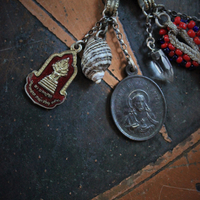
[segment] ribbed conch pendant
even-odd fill
[[[100,83],[102,78],[103,78],[106,70],[110,65],[111,64],[112,56],[111,50],[106,41],[107,40],[94,36],[92,36],[88,41],[84,50],[82,58],[81,63],[82,70],[85,76],[90,79],[96,83]]]

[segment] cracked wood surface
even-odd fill
[[[140,200],[144,199],[159,200],[167,200],[171,199],[178,200],[184,200],[193,199],[195,200],[200,199],[200,195],[198,186],[196,186],[200,184],[200,178],[199,174],[200,166],[200,144],[199,142],[194,145],[177,159],[173,161],[167,166],[159,173],[154,176],[140,185],[132,191],[127,194],[118,200],[133,200],[135,199]]]

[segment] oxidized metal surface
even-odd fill
[[[111,99],[111,110],[114,121],[119,129],[124,135],[133,140],[139,141],[143,141],[148,139],[154,136],[158,133],[162,126],[165,118],[166,112],[166,104],[164,96],[161,90],[157,85],[157,84],[147,77],[141,76],[135,75],[137,76],[129,76],[119,83],[113,93]]]
[[[155,6],[155,4],[154,0],[138,0],[138,3],[141,9],[148,10],[153,7]]]

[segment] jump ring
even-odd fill
[[[155,20],[156,23],[159,27],[164,28],[166,26],[165,23],[163,24],[162,25],[159,21],[160,18],[161,20],[161,16],[163,16],[167,17],[167,21],[166,22],[172,21],[171,20],[171,19],[169,15],[165,12],[160,12],[162,13],[157,14]]]
[[[71,46],[71,50],[73,50],[77,52],[78,54],[82,49],[82,45],[80,44],[85,42],[83,40],[79,40],[81,41],[78,41],[72,44]],[[78,46],[78,47],[77,48],[77,46]]]

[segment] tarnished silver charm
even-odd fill
[[[84,50],[82,58],[81,63],[82,70],[85,76],[93,81],[97,83],[100,83],[102,78],[103,78],[106,70],[110,65],[111,64],[112,56],[111,50],[106,41],[104,37],[103,39],[101,38],[96,36],[92,36],[88,41]]]
[[[166,102],[163,94],[160,88],[155,82],[148,78],[144,76],[134,75],[136,73],[127,73],[130,75],[124,79],[118,84],[113,93],[111,99],[111,111],[115,124],[122,134],[131,139],[137,141],[144,141],[149,139],[156,135],[160,130],[164,122],[166,113]]]
[[[162,50],[161,49],[157,51],[152,51],[151,54],[152,61],[150,61],[150,67],[151,69],[154,73],[154,77],[155,79],[164,81],[173,82],[174,76],[174,72],[171,64],[169,60]]]

